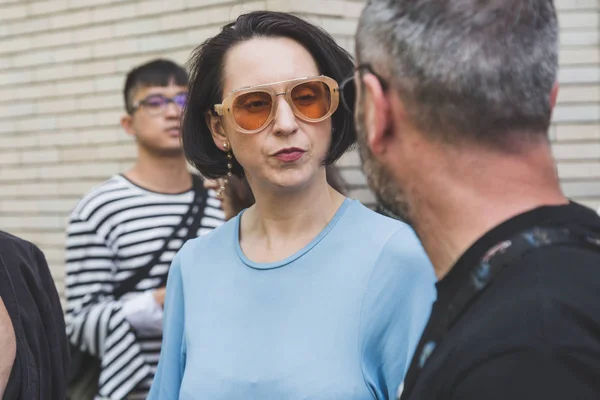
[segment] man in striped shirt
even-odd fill
[[[97,398],[118,399],[144,399],[148,393],[158,361],[162,334],[162,308],[164,300],[166,277],[171,260],[187,238],[207,233],[223,223],[224,215],[214,191],[205,189],[188,171],[180,140],[180,116],[187,94],[187,74],[184,69],[168,60],[156,60],[133,69],[127,76],[124,92],[126,112],[121,121],[124,130],[137,140],[138,160],[129,172],[112,177],[86,194],[71,214],[67,232],[67,332],[71,345],[77,350],[95,357],[99,365]],[[128,285],[126,293],[119,293]]]

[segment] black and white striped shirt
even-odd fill
[[[67,272],[66,285],[67,307],[66,317],[67,333],[72,344],[82,350],[98,357],[101,361],[98,398],[119,399],[146,399],[158,362],[161,342],[160,334],[148,337],[139,335],[127,319],[122,305],[129,300],[161,285],[174,256],[181,246],[188,229],[183,228],[170,243],[146,278],[139,282],[134,291],[116,300],[112,294],[114,288],[138,269],[148,265],[152,253],[162,248],[166,239],[180,223],[194,199],[194,190],[179,194],[166,194],[153,192],[137,186],[121,175],[117,175],[93,189],[83,197],[71,215],[67,231]],[[206,234],[223,223],[224,213],[214,191],[201,189],[204,200],[204,212],[197,235]]]

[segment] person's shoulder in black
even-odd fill
[[[466,309],[436,348],[420,374],[410,398],[421,399],[545,399],[600,399],[600,246],[597,251],[587,246],[551,245],[534,250],[510,263]],[[566,228],[595,237],[600,238],[600,217],[593,211],[573,203],[567,206],[539,208],[511,219],[486,234],[465,253],[446,277],[438,283],[438,302],[435,306],[428,327],[443,316],[442,306],[468,277],[468,274],[490,248],[516,234],[534,226]]]
[[[4,396],[4,400],[23,399],[64,399],[66,392],[66,376],[69,359],[64,319],[59,297],[43,253],[31,243],[4,232],[0,231],[0,295],[13,325],[16,341],[16,357]]]

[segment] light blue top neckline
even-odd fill
[[[254,269],[266,270],[280,268],[285,266],[293,262],[301,257],[309,251],[321,241],[333,228],[346,211],[346,210],[353,200],[346,198],[325,228],[307,245],[293,254],[282,260],[269,263],[259,263],[248,259],[241,248],[240,241],[240,223],[242,215],[247,210],[243,210],[236,218],[235,225],[235,247],[240,260],[247,266]]]

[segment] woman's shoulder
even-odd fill
[[[356,227],[353,234],[363,243],[379,243],[379,264],[392,265],[396,268],[400,265],[404,269],[422,270],[424,266],[429,267],[429,260],[420,241],[412,228],[406,223],[380,214],[363,205],[354,199],[349,210],[347,221],[350,225]]]
[[[372,210],[357,200],[350,200],[350,204],[346,215],[345,222],[350,225],[356,227],[360,227],[359,234],[365,235],[371,237],[375,237],[379,240],[385,241],[395,235],[402,237],[406,237],[406,240],[413,241],[416,237],[411,227],[403,222],[389,217]]]
[[[420,241],[413,230],[408,225],[404,224],[391,235],[383,247],[379,259],[379,264],[386,265],[397,273],[405,276],[411,276],[416,277],[423,274],[429,275],[432,280],[434,279],[433,268],[427,255]]]
[[[189,257],[195,257],[200,254],[204,257],[210,257],[211,253],[217,256],[222,251],[229,251],[228,247],[232,247],[235,239],[235,231],[237,227],[237,217],[228,221],[206,234],[189,240],[186,242],[179,252],[181,260],[184,261]]]

